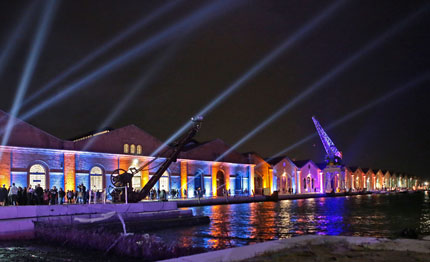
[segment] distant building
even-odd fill
[[[280,156],[275,158],[267,159],[267,161],[271,166],[273,170],[273,181],[276,181],[274,188],[277,191],[281,194],[293,194],[298,192],[297,179],[298,171],[298,167],[288,157],[284,156]]]
[[[294,165],[298,168],[297,179],[297,183],[298,193],[320,193],[324,192],[324,187],[322,181],[322,170],[311,160],[302,160],[300,161],[293,161]]]

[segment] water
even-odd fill
[[[413,228],[423,235],[430,235],[430,195],[427,191],[411,194],[369,195],[329,198],[290,200],[270,202],[196,207],[192,209],[196,215],[208,215],[211,219],[211,223],[207,225],[169,229],[151,232],[168,242],[178,243],[186,247],[194,246],[209,250],[240,246],[269,240],[282,239],[305,234],[316,234],[381,237],[398,237],[400,232],[406,228]],[[124,257],[112,256],[96,251],[81,250],[67,245],[55,245],[41,241],[13,242],[0,242],[0,261],[86,261],[90,262],[99,261],[123,261]],[[137,259],[126,258],[137,262]]]
[[[263,241],[288,238],[299,235],[308,234],[361,236],[382,237],[399,237],[401,231],[406,228],[411,228],[425,235],[430,234],[430,198],[428,192],[408,194],[395,194],[364,195],[344,197],[294,200],[288,200],[277,202],[268,202],[197,207],[192,208],[196,215],[205,215],[211,217],[211,224],[185,228],[169,229],[153,232],[167,241],[178,242],[185,246],[191,245],[211,249],[218,249],[245,245]]]

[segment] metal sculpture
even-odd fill
[[[131,167],[128,171],[121,169],[117,169],[112,172],[111,176],[111,180],[113,187],[110,193],[112,196],[115,202],[125,201],[127,193],[127,202],[137,202],[146,198],[149,194],[151,190],[163,174],[168,168],[172,162],[176,162],[177,157],[185,145],[196,135],[200,128],[203,120],[202,116],[191,118],[194,124],[192,128],[182,137],[167,149],[170,153],[160,165],[158,170],[153,175],[143,188],[139,191],[133,191],[132,184],[132,177],[141,171],[149,167],[150,164],[156,161],[160,157],[156,157],[138,168]]]

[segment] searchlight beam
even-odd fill
[[[2,141],[2,145],[6,145],[14,125],[14,117],[16,117],[19,111],[23,99],[34,72],[35,67],[45,40],[46,35],[49,30],[56,8],[59,2],[55,0],[46,1],[46,5],[42,15],[42,18],[38,26],[37,32],[33,41],[33,44],[26,62],[23,74],[22,74],[18,89],[14,99],[12,107],[10,111],[11,116],[8,121],[3,136]]]
[[[104,54],[118,44],[131,35],[144,28],[159,17],[170,11],[175,7],[176,7],[181,0],[177,0],[168,3],[168,4],[161,7],[156,10],[149,15],[127,29],[108,42],[79,61],[60,74],[45,85],[40,89],[34,93],[24,101],[23,105],[28,104],[53,87],[58,84],[63,80],[94,60]]]
[[[230,9],[233,7],[238,7],[242,1],[227,2],[221,1],[215,1],[208,4],[201,8],[190,16],[181,20],[180,22],[171,26],[160,33],[155,35],[143,43],[135,47],[124,54],[111,61],[107,64],[96,70],[72,84],[68,86],[61,92],[47,99],[43,102],[37,105],[32,109],[26,112],[20,117],[22,120],[26,120],[64,99],[73,93],[122,65],[131,61],[151,51],[163,43],[174,38],[181,34],[182,30],[188,32],[191,28],[195,29],[203,23],[213,18],[219,14],[225,13],[227,5]]]
[[[430,5],[427,6],[410,15],[398,23],[391,27],[381,35],[366,45],[366,46],[338,65],[325,75],[277,111],[261,123],[255,128],[243,137],[226,151],[217,158],[216,161],[220,160],[259,132],[296,105],[311,94],[319,89],[331,80],[351,66],[362,57],[383,43],[388,38],[398,32],[420,15],[429,10]]]
[[[283,53],[290,48],[298,41],[302,39],[303,37],[326,19],[336,10],[341,6],[342,1],[337,1],[336,3],[331,5],[322,12],[316,17],[310,21],[292,35],[286,39],[276,48],[269,53],[249,70],[240,77],[232,84],[195,115],[200,115],[205,116],[223,101],[241,87],[248,81]],[[188,122],[187,122],[173,134],[158,148],[150,155],[153,156],[158,153],[192,125]]]

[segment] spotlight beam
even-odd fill
[[[429,9],[430,5],[427,5],[426,8],[420,9],[398,23],[391,27],[381,35],[369,43],[363,48],[338,65],[333,69],[289,102],[269,117],[262,122],[255,128],[244,136],[231,147],[217,158],[215,161],[219,161],[228,154],[258,133],[278,118],[287,112],[296,105],[314,92],[322,87],[328,82],[339,75],[365,55],[383,43],[387,39],[402,29],[417,17]]]
[[[210,19],[214,18],[219,13],[225,12],[226,2],[222,1],[214,1],[199,10],[188,17],[183,19],[178,23],[153,36],[143,43],[136,46],[132,49],[109,62],[105,65],[99,68],[72,84],[68,86],[63,90],[55,95],[52,96],[25,113],[20,118],[25,121],[29,118],[64,99],[73,93],[122,65],[153,50],[164,42],[178,36],[183,31],[187,31],[191,29],[195,29]],[[243,1],[235,1],[233,2],[228,2],[228,8],[237,7]]]
[[[120,114],[130,103],[140,90],[141,92],[153,79],[177,49],[177,45],[175,44],[159,59],[154,64],[150,66],[149,70],[145,70],[146,72],[143,76],[138,79],[126,94],[105,119],[100,125],[97,130],[97,133],[101,131],[112,123]],[[91,139],[87,142],[83,148],[83,151],[85,151],[99,138],[96,136]]]
[[[195,115],[203,116],[210,112],[218,105],[241,87],[248,81],[283,53],[306,35],[331,15],[343,2],[339,1],[331,5],[316,17],[310,21],[292,35],[283,41],[279,46],[269,53],[249,70],[246,72],[238,79]],[[193,124],[188,120],[184,125],[173,134],[158,148],[150,156],[154,156],[179,136]]]
[[[38,59],[47,34],[49,30],[58,2],[59,1],[53,0],[49,0],[46,4],[41,21],[39,23],[37,32],[33,41],[32,47],[29,54],[18,88],[17,92],[14,99],[12,107],[10,113],[11,116],[8,121],[5,130],[2,140],[2,145],[6,145],[7,143],[14,124],[14,118],[18,113],[21,106],[22,101],[32,77]]]
[[[430,80],[430,72],[427,72],[410,81],[404,85],[393,90],[363,106],[345,115],[326,126],[324,130],[329,130],[334,128],[345,122],[350,120],[367,111],[375,107],[384,103],[398,95],[410,89],[418,86],[422,83],[426,81]],[[308,141],[317,136],[317,132],[314,133],[283,149],[269,158],[268,162],[269,161],[286,153]]]
[[[156,10],[148,16],[142,19],[138,22],[112,39],[101,47],[91,53],[67,69],[49,82],[30,96],[25,100],[23,105],[29,104],[31,102],[66,78],[74,73],[84,66],[88,64],[108,51],[122,41],[139,30],[143,29],[156,19],[161,16],[170,11],[175,7],[176,7],[181,0],[177,0],[168,3],[168,4],[161,7]]]
[[[29,21],[33,13],[33,11],[37,2],[33,1],[27,8],[25,12],[23,14],[20,20],[20,21],[15,28],[13,33],[8,39],[8,41],[6,45],[2,48],[2,52],[0,56],[0,75],[5,65],[9,58],[13,53],[15,49],[17,46],[18,38],[23,35],[23,34],[29,25]]]

